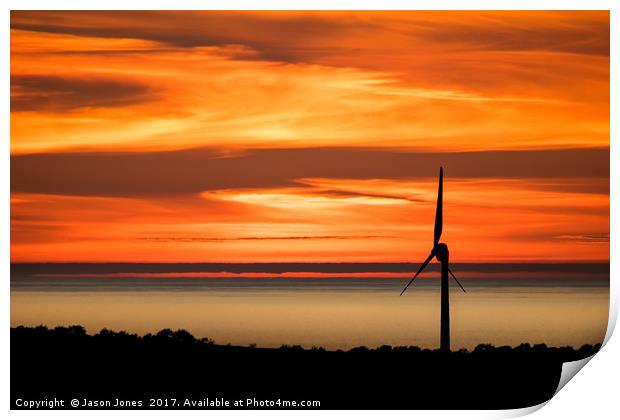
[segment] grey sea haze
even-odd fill
[[[185,328],[198,337],[207,336],[221,343],[275,347],[285,344],[346,348],[357,346],[406,345],[434,348],[438,343],[439,299],[438,264],[431,264],[428,271],[401,297],[397,296],[418,265],[410,263],[256,263],[246,264],[200,263],[169,264],[165,263],[26,263],[11,265],[11,325],[58,325],[81,324],[94,332],[104,328],[141,333],[154,332],[163,328]],[[578,347],[583,344],[601,342],[606,330],[609,300],[609,263],[454,263],[454,270],[468,292],[463,294],[454,282],[451,287],[452,329],[454,347],[471,348],[480,343],[515,345],[525,342]]]
[[[357,262],[325,263],[284,262],[270,263],[141,263],[114,262],[104,263],[78,263],[68,262],[64,263],[28,262],[11,264],[11,273],[31,275],[43,272],[65,274],[94,273],[142,272],[229,272],[233,273],[254,272],[276,273],[291,272],[311,272],[334,273],[361,272],[393,272],[408,273],[415,272],[420,264],[408,262],[377,262],[361,263]],[[528,262],[506,263],[458,263],[453,262],[454,267],[461,270],[491,273],[534,272],[600,274],[609,274],[609,262],[578,263],[556,262],[534,263]],[[432,262],[427,270],[438,272],[440,267]]]

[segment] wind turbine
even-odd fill
[[[443,193],[443,167],[440,167],[438,192],[434,231],[434,244],[430,253],[417,272],[404,288],[400,295],[404,293],[409,286],[426,267],[434,257],[441,263],[441,313],[440,336],[440,352],[450,352],[450,330],[449,307],[449,276],[450,274],[465,293],[465,290],[449,267],[449,255],[448,246],[444,243],[439,242],[442,232],[442,219],[443,207],[442,203]]]

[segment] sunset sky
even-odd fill
[[[443,240],[449,244],[452,261],[607,261],[609,257],[609,12],[111,12],[11,12],[11,261],[314,262],[420,261],[432,246],[438,167],[445,166]]]

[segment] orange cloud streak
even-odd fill
[[[274,14],[272,34],[268,30],[255,35],[259,41],[274,43],[271,49],[298,55],[292,60],[265,59],[242,22],[226,15],[238,37],[229,40],[248,44],[227,44],[225,40],[208,45],[178,45],[161,39],[151,40],[12,30],[11,43],[11,76],[49,75],[70,79],[113,80],[147,85],[152,95],[139,103],[118,108],[76,103],[71,112],[35,109],[12,113],[12,153],[65,149],[141,150],[148,149],[175,149],[207,145],[227,148],[252,147],[341,145],[401,147],[429,150],[471,150],[585,146],[604,146],[608,145],[609,56],[583,53],[566,48],[561,38],[576,36],[570,30],[592,31],[604,25],[607,16],[559,14],[532,13],[526,20],[523,13],[470,14],[483,39],[471,38],[460,14],[353,14],[319,14],[320,24],[334,26],[333,31],[314,36],[294,52],[278,31],[278,22],[285,22],[291,15]],[[521,28],[531,18],[537,19],[531,26],[556,35],[558,44],[531,50],[529,45],[544,42]],[[154,24],[128,15],[89,24],[124,28],[129,20],[139,29]],[[79,33],[89,21],[89,14],[66,16],[68,22],[72,17]],[[33,19],[26,14],[13,19],[17,26],[25,21],[31,28]],[[206,16],[199,14],[178,17],[192,22]],[[508,45],[492,45],[500,33]],[[13,99],[20,98],[19,85],[14,84]],[[164,18],[162,31],[171,30]],[[251,22],[255,16],[240,14]]]
[[[13,261],[189,261],[412,261],[426,253],[431,245],[436,188],[436,180],[404,181],[373,180],[361,181],[308,180],[309,189],[229,190],[206,194],[201,198],[183,201],[172,198],[162,200],[15,195],[11,213],[21,215],[13,220],[11,253]],[[446,187],[444,239],[450,243],[454,259],[459,261],[522,260],[605,260],[608,256],[609,197],[604,194],[548,190],[548,181],[488,180],[450,180]],[[356,196],[341,196],[318,187],[329,185],[333,190],[354,191]]]

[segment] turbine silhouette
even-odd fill
[[[440,351],[445,352],[450,352],[450,330],[449,307],[449,275],[451,275],[456,282],[465,293],[465,290],[449,267],[449,255],[448,246],[444,243],[439,242],[442,233],[443,217],[443,168],[440,166],[438,193],[434,231],[434,245],[429,255],[414,276],[407,284],[401,293],[401,296],[417,277],[427,266],[434,256],[441,264],[441,314],[440,337]]]

